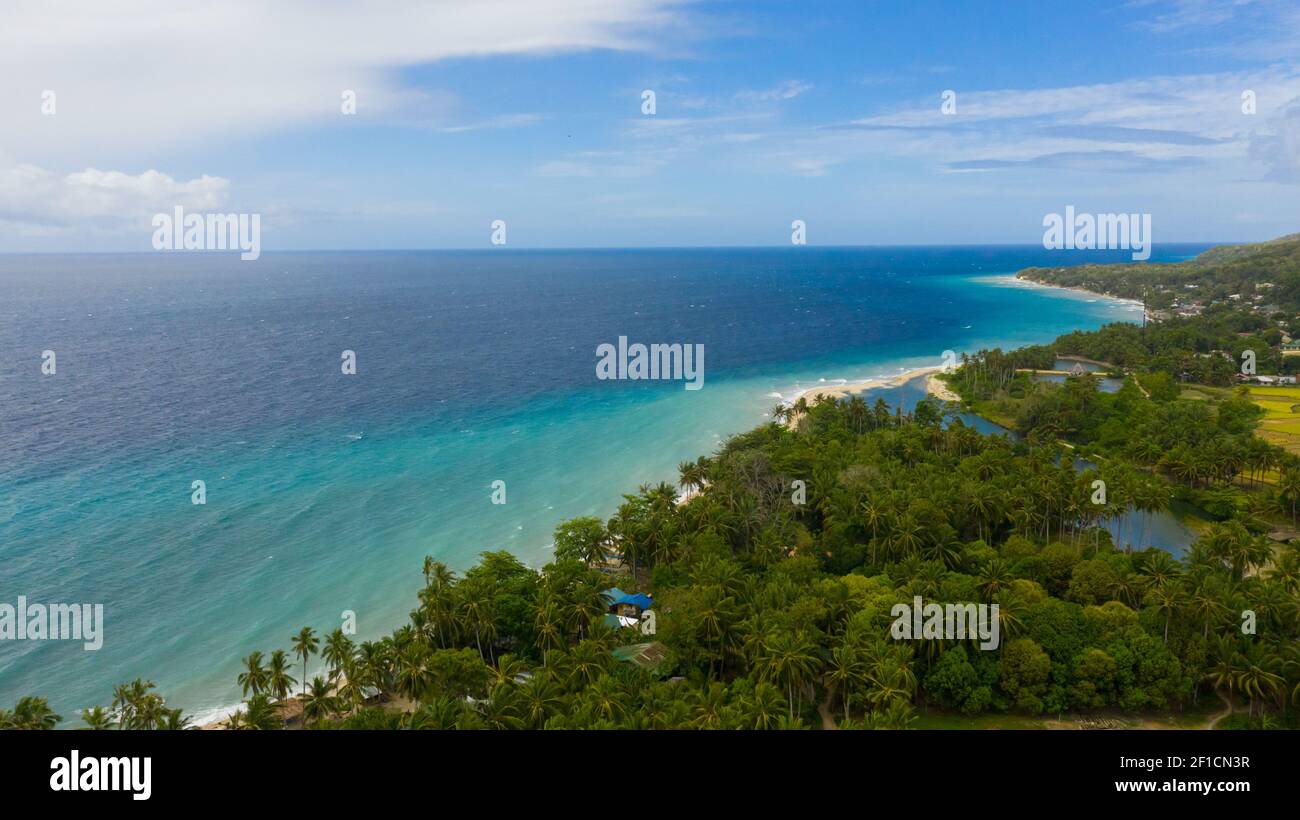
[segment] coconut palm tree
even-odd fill
[[[1006,588],[1014,578],[1007,563],[999,557],[994,557],[984,563],[979,572],[977,586],[985,603],[991,603],[1002,590]]]
[[[113,720],[112,715],[99,705],[94,707],[83,709],[81,713],[81,718],[84,724],[86,724],[84,728],[90,730],[108,730],[113,728]]]
[[[283,700],[291,690],[296,681],[289,673],[289,663],[287,655],[284,650],[277,649],[272,652],[267,673],[267,681],[266,690],[278,700]]]
[[[1279,667],[1279,657],[1268,647],[1260,641],[1249,641],[1242,656],[1242,666],[1236,677],[1237,687],[1250,698],[1250,714],[1254,716],[1256,700],[1262,701],[1270,695],[1276,695],[1285,681],[1276,671]]]
[[[787,691],[788,717],[793,720],[795,707],[796,690],[813,680],[820,664],[815,646],[805,634],[786,630],[779,630],[768,635],[763,641],[758,666],[762,679],[784,685]]]
[[[12,711],[0,710],[0,729],[31,730],[52,730],[63,719],[51,709],[46,698],[27,695],[19,700]]]
[[[303,695],[306,696],[307,684],[307,664],[309,656],[315,654],[319,647],[319,640],[311,627],[305,625],[296,636],[292,636],[292,649],[294,653],[302,658],[304,673],[302,680],[303,684]]]
[[[326,639],[321,655],[328,665],[328,675],[331,682],[335,680],[344,663],[353,657],[355,650],[353,642],[344,633],[341,628],[336,628]]]
[[[267,688],[269,680],[268,672],[262,665],[263,655],[262,651],[254,651],[243,660],[246,669],[238,675],[238,679],[244,698],[248,697],[250,693],[254,695],[258,694]]]
[[[565,641],[560,614],[553,599],[547,598],[535,608],[536,644],[543,654],[543,660],[549,650],[558,649],[565,645]]]
[[[1297,508],[1300,503],[1300,469],[1294,468],[1286,468],[1281,472],[1276,485],[1277,490],[1284,503],[1288,505],[1290,510],[1293,526],[1297,524]]]
[[[707,685],[691,693],[691,703],[692,717],[690,722],[691,728],[706,729],[722,729],[728,701],[726,684],[712,679]]]
[[[827,675],[827,683],[837,693],[843,704],[845,722],[850,719],[851,700],[854,690],[868,680],[868,669],[864,659],[854,645],[846,641],[832,649],[832,659]]]
[[[228,720],[227,725],[229,729],[267,731],[283,728],[283,722],[280,718],[278,708],[272,704],[268,695],[264,692],[255,695],[247,701],[246,708],[233,714]]]
[[[422,701],[431,690],[436,680],[430,664],[430,652],[420,643],[409,643],[397,655],[395,682],[398,690],[413,700]]]
[[[330,684],[320,676],[315,676],[311,682],[310,689],[305,692],[303,700],[303,709],[304,725],[312,725],[317,723],[322,719],[336,713],[340,710],[340,701],[333,693]]]
[[[547,677],[535,676],[520,688],[520,712],[524,725],[536,729],[543,728],[547,719],[561,710],[565,702],[559,686]]]

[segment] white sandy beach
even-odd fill
[[[855,382],[810,388],[801,392],[796,396],[795,401],[801,398],[806,399],[809,404],[813,404],[821,398],[837,400],[872,389],[899,387],[913,379],[943,371],[943,366],[931,366],[908,370],[893,376],[874,378]]]
[[[926,378],[926,389],[928,393],[944,401],[960,401],[960,398],[934,375],[944,370],[944,366],[927,366],[904,371],[893,376],[879,377],[853,382],[809,388],[798,393],[790,403],[797,402],[800,398],[805,399],[810,406],[821,400],[838,400],[873,389],[898,387],[917,378]],[[792,428],[797,425],[799,418],[798,414],[792,414],[786,424]]]
[[[1103,299],[1121,303],[1140,310],[1143,305],[1141,300],[1119,297],[1101,293],[1078,287],[1055,285],[1044,283],[1010,274],[1005,275],[995,275],[976,277],[981,281],[1004,287],[1015,287],[1035,289],[1049,289],[1057,291],[1065,291],[1097,299]]]

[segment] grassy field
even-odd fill
[[[1271,443],[1278,445],[1293,453],[1300,453],[1300,387],[1260,386],[1253,386],[1248,389],[1250,400],[1266,412],[1257,431],[1258,435]]]

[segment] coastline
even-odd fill
[[[1068,286],[1052,284],[1021,276],[1017,273],[976,277],[981,281],[985,281],[996,286],[1039,288],[1068,292],[1090,297],[1106,299],[1140,309],[1144,306],[1141,300],[1112,295],[1075,286]]]
[[[810,404],[823,399],[838,400],[873,389],[898,387],[915,379],[924,377],[926,394],[945,402],[960,402],[961,398],[935,375],[946,368],[942,366],[928,366],[907,370],[894,376],[873,378],[859,381],[804,389],[794,394],[792,398],[782,400],[782,404],[791,407],[800,399],[806,399]],[[1143,312],[1145,317],[1145,306],[1142,301],[1076,287],[1051,284],[1017,274],[998,274],[975,276],[969,278],[995,287],[1008,287],[1056,291],[1058,296],[1077,295],[1071,298],[1090,297],[1088,301],[1103,299]],[[1063,356],[1063,358],[1101,365],[1109,364],[1075,356]],[[799,415],[791,413],[786,423],[792,429],[798,424]]]
[[[894,376],[880,377],[830,386],[820,386],[806,389],[798,393],[793,400],[805,399],[811,404],[824,399],[840,399],[872,389],[895,388],[922,376],[929,376],[943,370],[944,366],[927,366],[907,370]]]
[[[944,401],[960,401],[960,397],[951,391],[943,382],[936,378],[936,374],[944,371],[946,367],[940,365],[913,368],[892,376],[874,378],[830,386],[821,386],[805,389],[796,394],[793,399],[782,403],[792,408],[800,399],[804,399],[810,405],[826,400],[836,401],[874,389],[885,389],[896,388],[918,379],[924,378],[927,393]],[[791,429],[796,429],[802,414],[791,411],[785,424]]]
[[[887,359],[865,365],[848,365],[838,362],[827,365],[816,364],[812,367],[782,365],[777,369],[790,373],[797,373],[805,386],[794,390],[785,386],[791,384],[786,375],[765,375],[762,379],[776,381],[776,387],[786,394],[784,401],[787,405],[800,397],[806,397],[810,402],[822,396],[834,398],[849,396],[872,390],[886,390],[896,388],[919,379],[924,379],[924,389],[931,395],[947,400],[945,393],[951,394],[941,380],[935,377],[942,367],[935,365],[902,369],[919,361],[916,357],[907,358],[900,356],[891,362]],[[170,682],[163,683],[171,705],[181,706],[196,717],[195,723],[200,726],[225,723],[231,713],[244,707],[233,690],[228,701],[220,693],[229,689],[235,670],[229,675],[219,674],[215,675],[205,674],[186,675],[185,687],[191,690],[209,689],[214,691],[199,691],[199,698]],[[728,432],[728,425],[735,425],[740,433],[771,420],[764,417],[764,411],[770,410],[772,402],[761,397],[765,394],[760,391],[751,391],[752,385],[739,381],[721,394],[730,410],[728,414],[717,419],[695,415],[692,420],[695,426],[724,435]],[[382,636],[390,626],[400,625],[401,620],[390,621],[378,616],[367,623],[366,633]],[[1016,326],[1014,315],[1008,315],[989,331],[994,339],[1000,338],[997,334]],[[372,448],[386,444],[387,436],[373,435],[367,428],[364,447]],[[847,374],[851,380],[834,379],[827,382],[816,382],[808,376],[810,372],[815,376],[819,370],[829,375]],[[477,425],[473,430],[463,429],[451,430],[449,434],[470,435],[486,431],[490,427]],[[519,554],[519,547],[531,548],[532,544],[524,542],[522,538],[517,542],[503,542],[503,546]],[[853,368],[864,375],[874,372],[882,374],[871,378],[853,379],[853,370],[845,372],[845,368]],[[510,424],[501,423],[498,428],[512,432],[518,425],[512,420]],[[976,346],[974,342],[963,345],[960,339],[953,347],[971,349]],[[424,439],[416,439],[417,447],[406,446],[404,452],[415,450],[425,443]],[[256,639],[266,646],[273,646],[276,639],[273,635],[270,639]],[[429,437],[433,443],[444,445],[457,443]],[[612,509],[594,510],[595,515],[608,515]],[[708,452],[707,447],[691,450],[695,455]],[[541,550],[549,554],[549,542],[542,541]],[[350,438],[346,445],[360,451],[361,445],[355,445]],[[1066,332],[1069,328],[1078,327],[1076,323],[1052,332]],[[1021,286],[1029,286],[1028,282],[1009,277]],[[546,516],[548,512],[536,513],[530,508],[526,514]],[[994,298],[1012,300],[1010,293]],[[96,703],[93,695],[82,703]],[[686,438],[684,431],[678,429],[676,435]],[[909,390],[920,388],[919,384],[909,385]],[[664,475],[666,479],[672,475],[671,467]],[[1106,296],[1108,302],[1120,301]],[[528,561],[538,567],[542,562]],[[925,337],[934,338],[928,330]],[[890,374],[889,370],[896,368],[898,372]],[[737,407],[744,413],[736,414]],[[190,677],[199,683],[193,685]],[[523,432],[532,433],[530,427]],[[304,620],[315,619],[308,615]],[[207,685],[209,680],[216,685]],[[872,354],[879,355],[873,348]],[[312,667],[317,664],[313,658]],[[491,544],[483,544],[484,549]],[[551,523],[558,519],[550,518]]]

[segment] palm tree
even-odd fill
[[[303,695],[306,696],[307,684],[307,663],[310,655],[316,654],[319,646],[319,641],[313,629],[308,626],[304,626],[297,635],[292,637],[292,649],[294,653],[302,658],[304,668],[303,685]]]
[[[693,492],[703,486],[704,482],[704,473],[702,466],[699,462],[684,461],[679,464],[679,484],[689,492]]]
[[[1218,585],[1214,583],[1214,577],[1199,579],[1189,598],[1190,609],[1202,619],[1204,624],[1203,637],[1209,639],[1211,622],[1226,614],[1228,610],[1221,600],[1221,590]]]
[[[547,719],[561,710],[564,703],[560,688],[548,678],[536,675],[521,687],[520,700],[522,718],[525,724],[535,729],[543,728]]]
[[[119,728],[132,729],[156,729],[166,720],[164,700],[152,691],[155,687],[154,683],[138,678],[130,683],[115,686],[112,710],[117,719]]]
[[[338,698],[333,695],[330,684],[320,676],[315,676],[311,682],[310,689],[305,691],[302,705],[303,709],[304,725],[315,724],[321,719],[339,711],[340,705]]]
[[[780,630],[769,634],[762,644],[762,654],[759,659],[760,676],[764,679],[784,684],[786,688],[789,713],[788,717],[793,721],[795,705],[795,690],[813,679],[819,665],[815,644],[804,634],[786,630]]]
[[[62,720],[61,716],[53,712],[45,698],[32,696],[27,696],[20,699],[11,712],[0,711],[0,729],[33,730],[52,730]]]
[[[429,651],[420,643],[411,643],[402,649],[398,655],[396,669],[396,683],[398,690],[404,693],[414,701],[423,701],[435,682],[434,674],[429,664]]]
[[[569,601],[568,610],[570,623],[577,631],[580,639],[588,636],[593,625],[603,619],[608,609],[608,603],[603,590],[593,585],[584,583],[576,586]]]
[[[393,657],[392,644],[390,638],[377,642],[362,642],[358,649],[358,660],[368,682],[383,692],[391,691],[393,683]]]
[[[1165,616],[1164,637],[1164,644],[1168,643],[1169,630],[1174,614],[1183,606],[1183,594],[1180,584],[1172,582],[1152,587],[1144,598],[1154,605],[1158,611]]]
[[[563,646],[565,642],[559,613],[553,600],[548,598],[535,608],[536,643],[538,648],[543,654],[543,660],[549,650],[558,649]]]
[[[1280,663],[1278,657],[1261,642],[1251,641],[1242,656],[1243,666],[1237,675],[1236,682],[1240,690],[1250,698],[1250,714],[1254,716],[1256,699],[1262,700],[1271,694],[1275,695],[1282,687],[1284,679],[1275,671]]]
[[[693,728],[712,730],[723,728],[724,715],[727,705],[727,686],[720,681],[712,680],[706,686],[691,693],[691,704],[692,716],[690,724]]]
[[[1281,497],[1285,503],[1289,504],[1293,525],[1296,526],[1297,516],[1297,507],[1300,502],[1300,469],[1288,468],[1282,471],[1278,479],[1276,487]]]
[[[258,694],[267,688],[269,680],[268,671],[262,667],[263,652],[255,651],[244,659],[245,671],[239,674],[238,679],[244,698],[248,697],[250,692],[254,695]]]
[[[494,666],[492,647],[495,637],[495,610],[492,590],[478,580],[472,577],[457,586],[459,594],[459,611],[463,622],[472,627],[475,637],[475,642],[480,656]],[[485,656],[483,648],[484,637],[488,642],[488,652]]]
[[[701,590],[698,609],[695,614],[697,618],[697,632],[707,644],[712,644],[719,661],[719,676],[725,667],[726,653],[726,643],[731,631],[731,626],[737,616],[737,611],[734,598],[726,594],[725,590],[719,586],[709,586]]]
[[[910,675],[910,671],[903,664],[886,662],[878,665],[869,678],[872,689],[868,697],[875,706],[889,708],[896,700],[908,701],[915,689],[915,679]]]
[[[760,730],[776,729],[787,708],[779,688],[766,681],[759,681],[749,696],[743,699],[741,704],[749,728]]]
[[[526,675],[528,668],[524,660],[507,652],[497,659],[497,666],[492,670],[493,676],[492,688],[495,689],[504,686],[514,686],[520,677]]]
[[[341,671],[341,681],[337,688],[337,692],[341,705],[350,709],[359,709],[365,702],[365,690],[368,684],[368,680],[365,669],[355,656],[344,661]]]
[[[846,642],[832,649],[832,659],[827,678],[829,684],[839,695],[843,704],[845,722],[850,719],[850,706],[853,690],[866,681],[868,676],[866,665],[854,645]]]
[[[344,663],[352,658],[355,650],[353,643],[343,632],[341,628],[336,628],[327,638],[321,655],[328,665],[329,679],[331,683],[337,676]]]
[[[272,704],[266,693],[258,693],[248,700],[246,709],[231,716],[228,722],[229,729],[267,731],[281,728],[283,724],[278,716],[276,707]]]
[[[606,672],[610,662],[608,653],[595,643],[589,640],[584,640],[579,643],[568,656],[569,664],[569,677],[571,686],[575,685],[579,688],[589,687],[597,679]]]
[[[1000,592],[1010,584],[1014,577],[1006,563],[998,556],[987,561],[981,569],[977,586],[985,603],[992,602]]]
[[[297,681],[289,674],[287,654],[282,650],[278,649],[273,651],[270,660],[270,665],[267,671],[267,691],[278,700],[283,700]]]
[[[87,725],[83,728],[90,730],[110,730],[113,726],[112,714],[106,711],[100,706],[95,706],[91,708],[83,709],[81,713],[81,720]]]

